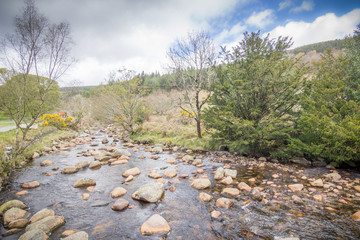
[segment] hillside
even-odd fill
[[[304,53],[306,54],[307,53],[314,50],[318,53],[322,53],[323,52],[328,48],[338,50],[345,48],[345,39],[335,39],[337,40],[333,40],[316,43],[302,46],[289,51],[289,52],[293,54]]]

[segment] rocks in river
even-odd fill
[[[292,201],[293,199],[294,203],[299,204],[303,204],[303,200],[299,197],[297,195],[293,195],[292,197]]]
[[[217,169],[215,173],[214,179],[217,180],[221,180],[224,176],[225,172],[224,174],[224,169],[221,167],[217,168]]]
[[[89,178],[85,178],[81,179],[75,182],[72,186],[76,188],[87,187],[91,186],[95,186],[96,184],[97,183],[93,180]]]
[[[83,193],[81,199],[84,200],[88,200],[90,198],[90,194],[88,193]]]
[[[200,159],[196,159],[191,163],[194,165],[201,165],[202,164],[202,160]]]
[[[54,211],[50,209],[45,208],[41,210],[36,213],[30,218],[29,222],[32,223],[36,222],[46,217],[51,216],[55,216],[55,212]]]
[[[257,188],[254,188],[251,192],[251,197],[253,200],[260,201],[263,199],[263,195],[261,193]]]
[[[49,160],[44,160],[46,161],[42,161],[40,164],[40,166],[49,166],[53,165],[53,162]]]
[[[210,202],[212,198],[212,196],[204,192],[200,192],[199,197],[200,200],[204,202]]]
[[[335,173],[332,173],[325,175],[325,178],[329,179],[327,180],[337,181],[341,179],[341,175],[337,174],[339,173],[333,172]]]
[[[126,184],[127,183],[131,182],[134,178],[133,175],[129,175],[125,180]]]
[[[360,192],[360,186],[354,186],[354,190],[357,190],[355,191]]]
[[[221,212],[216,210],[213,210],[211,213],[211,217],[214,218],[219,218],[221,216]]]
[[[221,208],[228,209],[230,208],[233,203],[233,200],[231,199],[222,197],[222,198],[217,199],[216,202],[216,206]]]
[[[102,207],[106,206],[110,204],[110,201],[103,200],[99,200],[97,201],[90,206],[93,207]]]
[[[23,228],[28,224],[29,220],[21,218],[16,220],[15,220],[9,223],[8,228],[9,229],[19,228]]]
[[[290,162],[304,167],[308,167],[311,166],[311,162],[304,158],[294,158],[289,160]]]
[[[77,163],[76,163],[75,167],[79,169],[81,169],[85,168],[89,166],[89,164],[87,160],[83,160],[81,161]]]
[[[101,166],[101,162],[98,161],[94,161],[90,163],[89,166],[90,169],[100,168]]]
[[[231,176],[230,177],[234,179],[235,179],[237,175],[237,170],[228,169],[224,169],[224,173],[225,177]]]
[[[34,229],[34,230],[27,231],[23,234],[22,234],[18,240],[47,240],[48,238],[48,237],[42,230],[38,229]]]
[[[102,141],[102,144],[106,144],[110,142],[109,141],[107,138],[103,138],[105,139],[102,139],[101,143]]]
[[[293,185],[288,185],[288,188],[294,192],[299,192],[304,188],[303,184],[291,184]]]
[[[234,188],[224,188],[221,193],[223,194],[227,194],[232,196],[236,196],[240,194],[240,191],[238,189]]]
[[[187,174],[183,174],[179,176],[180,178],[184,179],[189,177],[189,175]]]
[[[118,165],[120,165],[128,163],[128,160],[121,159],[123,160],[117,160],[110,163],[111,166]]]
[[[313,195],[313,199],[315,199],[317,201],[322,201],[322,195],[318,194],[314,194],[316,195]]]
[[[186,156],[182,157],[182,161],[186,162],[190,162],[194,161],[195,157],[194,159],[194,156],[188,155],[184,155]]]
[[[14,229],[10,229],[5,232],[1,234],[4,238],[5,237],[16,234],[22,231],[23,231],[23,229],[17,228],[12,228]],[[32,240],[36,240],[38,239],[34,239]]]
[[[166,159],[166,163],[172,164],[176,164],[177,162],[178,161],[174,158],[171,157]]]
[[[158,154],[163,152],[163,151],[162,147],[158,146],[156,148],[155,146],[152,150],[152,153]]]
[[[120,197],[126,194],[127,192],[127,190],[121,187],[116,187],[110,194],[112,198],[115,198]]]
[[[358,211],[349,217],[351,217],[351,218],[357,221],[360,221],[360,211]]]
[[[67,237],[76,233],[77,232],[79,231],[75,229],[69,229],[71,230],[66,230],[63,232],[62,233],[60,237],[63,238]]]
[[[141,172],[139,168],[136,167],[134,168],[129,169],[124,172],[123,173],[122,175],[123,177],[127,177],[131,175],[134,176],[139,175]]]
[[[323,183],[322,179],[318,179],[310,183],[312,186],[317,187],[323,187],[324,184]]]
[[[191,183],[191,187],[201,190],[201,189],[205,189],[209,187],[210,187],[211,183],[209,179],[205,178],[198,178],[200,179],[196,179]]]
[[[177,174],[177,170],[175,169],[167,169],[163,174],[164,177],[167,178],[172,178],[176,176]]]
[[[141,225],[140,232],[143,234],[160,234],[160,233],[164,234],[168,233],[171,229],[171,228],[168,223],[163,217],[158,214],[154,214]]]
[[[121,211],[128,207],[129,205],[129,201],[126,200],[122,198],[118,199],[117,199],[114,204],[113,204],[111,208],[113,209],[111,210],[117,211]]]
[[[228,176],[224,178],[219,182],[223,184],[229,185],[233,183],[233,180],[231,176]]]
[[[158,174],[156,170],[152,170],[148,176],[151,178],[156,179],[163,177],[159,174],[159,172]]]
[[[27,205],[21,201],[19,200],[11,200],[6,202],[0,206],[0,215],[2,215],[8,210],[11,208],[16,207],[14,208],[26,209],[27,207]]]
[[[32,182],[27,182],[22,184],[21,187],[25,189],[30,189],[35,188],[41,185],[40,184],[38,181],[30,181]]]
[[[111,155],[113,157],[129,156],[130,158],[131,154],[128,150],[123,148],[124,149],[118,149],[114,151]]]
[[[65,218],[62,216],[48,216],[36,222],[31,224],[26,227],[26,231],[31,231],[37,229],[41,230],[45,233],[48,234],[64,224],[65,224]]]
[[[6,211],[3,216],[4,225],[8,225],[9,223],[22,218],[26,218],[26,215],[28,215],[28,212],[24,210],[19,208],[13,207]]]
[[[94,156],[94,160],[102,162],[107,161],[112,157],[106,153],[102,152]]]
[[[62,239],[63,240],[88,240],[88,234],[84,231],[79,231],[67,237]]]
[[[80,170],[76,167],[67,167],[61,170],[62,175],[63,174],[73,174],[78,172]]]
[[[162,196],[164,193],[164,187],[162,183],[154,182],[150,182],[152,183],[148,183],[142,186],[136,191],[132,194],[132,197],[133,199],[142,201],[154,203],[158,201]]]

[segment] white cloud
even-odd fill
[[[279,7],[278,10],[280,11],[289,7],[290,7],[292,3],[291,0],[287,0],[283,1],[279,3]]]
[[[263,28],[268,25],[272,23],[275,16],[274,14],[274,10],[268,9],[258,13],[254,12],[252,14],[246,21],[246,24],[254,26],[261,28]]]
[[[215,41],[216,43],[220,45],[223,44],[227,44],[231,42],[235,41],[241,37],[243,32],[246,30],[246,26],[244,26],[239,23],[236,23],[229,31],[228,29],[224,29],[221,33],[216,36]]]
[[[356,25],[360,23],[360,7],[342,16],[338,17],[333,13],[328,13],[315,19],[313,22],[290,22],[283,26],[276,27],[276,28],[269,32],[271,37],[275,38],[281,36],[289,36],[293,38],[294,43],[294,47],[302,46],[308,44],[324,41],[344,38],[347,34],[352,34],[354,29],[356,28]]]
[[[313,10],[314,6],[314,2],[311,0],[304,0],[300,6],[292,8],[290,11],[293,12],[310,11]]]

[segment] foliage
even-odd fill
[[[71,126],[73,119],[72,117],[68,115],[64,118],[57,114],[45,114],[39,118],[42,122],[42,125],[45,126],[53,126],[59,129],[62,129]]]
[[[291,40],[285,36],[277,39],[271,39],[267,36],[261,39],[260,32],[256,33],[244,33],[244,39],[230,51],[223,50],[223,64],[217,67],[218,83],[213,86],[213,94],[211,98],[210,105],[205,114],[206,125],[211,131],[215,143],[226,145],[233,150],[242,151],[249,151],[254,154],[280,154],[286,146],[293,130],[293,109],[297,102],[304,83],[304,73],[306,69],[299,65],[297,59],[287,58],[286,51],[291,45]]]
[[[325,50],[329,48],[331,49],[335,49],[339,50],[345,48],[346,46],[344,39],[335,39],[337,40],[333,40],[310,44],[304,46],[298,47],[292,50],[289,51],[292,53],[297,54],[302,52],[305,53],[315,50],[317,52],[321,53],[325,52]]]

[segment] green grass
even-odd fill
[[[6,119],[0,119],[0,128],[3,127],[11,126],[15,125],[13,121]]]

